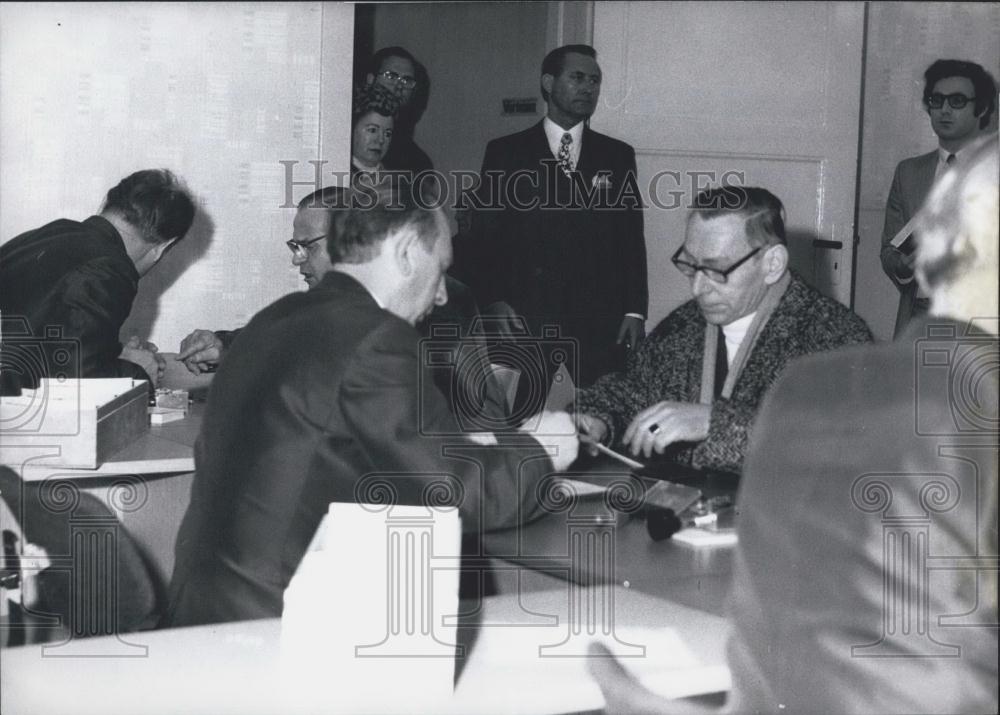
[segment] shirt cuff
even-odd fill
[[[635,313],[627,313],[626,312],[625,317],[632,317],[645,321],[645,317],[641,314]]]

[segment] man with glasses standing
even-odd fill
[[[730,186],[706,190],[697,195],[687,222],[686,239],[671,260],[689,281],[693,299],[676,309],[656,327],[629,361],[627,372],[605,375],[591,388],[580,392],[576,405],[582,441],[624,445],[634,456],[669,453],[670,458],[697,468],[741,472],[750,428],[765,393],[789,361],[800,356],[872,340],[865,322],[842,305],[818,293],[789,270],[782,202],[762,188]]]
[[[883,269],[901,292],[894,333],[898,337],[912,317],[926,314],[929,300],[919,290],[914,278],[914,241],[910,240],[909,222],[922,205],[934,181],[948,167],[962,164],[971,143],[988,131],[996,105],[997,87],[992,77],[979,64],[958,60],[937,60],[926,69],[923,102],[938,140],[938,148],[928,153],[903,160],[896,168],[886,207],[880,257]]]
[[[433,169],[431,158],[414,142],[413,133],[424,108],[428,82],[427,74],[422,65],[405,48],[394,46],[381,49],[372,56],[365,79],[367,85],[377,84],[396,96],[399,102],[399,109],[389,150],[383,160],[385,169],[409,171],[415,173]]]

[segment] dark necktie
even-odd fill
[[[947,156],[946,161],[946,165],[951,166],[956,162],[956,155],[952,153]]]
[[[728,354],[725,335],[721,326],[718,327],[716,359],[714,385],[714,399],[719,399],[722,393],[723,387],[728,375]]]

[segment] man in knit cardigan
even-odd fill
[[[818,293],[789,270],[782,204],[772,193],[760,188],[732,186],[706,190],[697,195],[688,221],[685,240],[671,260],[689,280],[693,298],[666,317],[630,358],[625,373],[606,374],[590,388],[579,393],[576,404],[582,441],[621,445],[637,456],[651,457],[654,451],[696,468],[740,472],[750,429],[762,398],[790,360],[800,356],[871,341],[871,333],[863,321],[844,306]]]

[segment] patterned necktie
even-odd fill
[[[571,157],[572,136],[569,132],[565,132],[562,137],[557,158],[558,162],[564,173],[568,176],[574,169]]]

